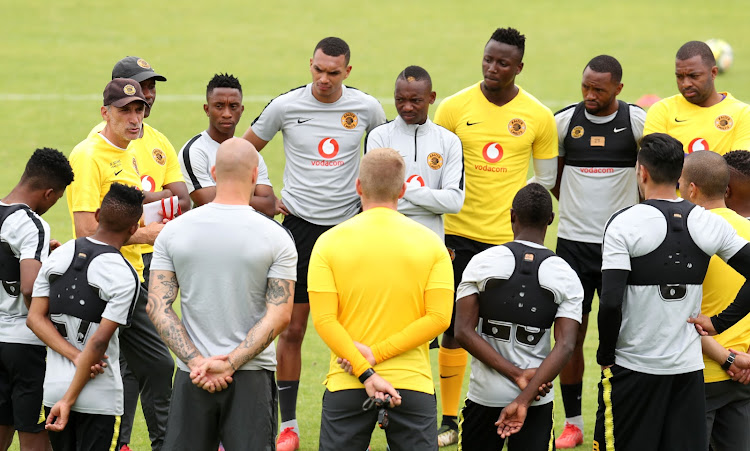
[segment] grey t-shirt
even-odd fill
[[[582,316],[583,288],[576,274],[561,257],[553,256],[544,260],[539,266],[538,279],[540,286],[553,293],[555,302],[558,306],[555,318],[563,317],[572,319],[580,323]],[[551,351],[550,329],[542,330],[508,322],[504,324],[511,329],[510,340],[504,341],[491,336],[481,335],[494,350],[518,368],[537,368]],[[495,246],[475,255],[466,267],[457,291],[457,299],[484,291],[488,281],[492,279],[509,279],[515,270],[515,258],[511,250],[504,246]],[[513,401],[521,392],[518,386],[512,381],[474,357],[471,364],[471,374],[467,398],[479,404],[490,407],[503,407]],[[516,338],[518,328],[523,328],[530,333],[543,333],[543,338],[534,346],[517,342]],[[554,390],[539,400],[532,402],[532,406],[545,404],[554,401]],[[526,241],[517,241],[527,246],[543,249],[540,245]],[[481,321],[477,329],[482,330]],[[526,302],[535,302],[532,298]]]
[[[361,141],[366,132],[385,122],[386,118],[382,107],[375,98],[351,87],[342,86],[342,96],[334,103],[321,103],[312,94],[312,83],[281,95],[270,102],[252,124],[252,130],[261,140],[270,141],[278,131],[282,131],[286,161],[283,179],[282,200],[292,214],[312,223],[320,225],[335,225],[355,215],[359,209],[359,198],[356,193],[355,182],[359,169]]]
[[[617,365],[639,372],[656,375],[685,373],[699,370],[704,367],[699,335],[692,324],[687,323],[687,319],[700,313],[702,297],[702,285],[686,285],[686,293],[682,299],[663,299],[659,285],[627,285],[622,306],[622,320],[615,350],[615,361]],[[643,256],[659,247],[667,235],[667,222],[661,211],[647,204],[638,204],[615,215],[608,225],[604,236],[602,270],[631,270],[631,258]],[[747,244],[723,218],[697,206],[688,213],[687,226],[690,236],[698,247],[709,256],[716,254],[726,262]]]
[[[140,282],[134,268],[118,253],[105,253],[96,257],[88,267],[87,276],[89,285],[98,287],[98,296],[107,303],[101,317],[126,326],[140,288]],[[106,352],[108,364],[103,373],[88,381],[71,409],[77,412],[102,415],[122,415],[124,410],[123,388],[119,364],[119,331],[115,331],[110,339]],[[47,355],[47,363],[44,384],[43,404],[50,408],[63,397],[74,377],[76,368],[73,362],[49,348]],[[75,240],[71,240],[55,250],[43,264],[34,285],[33,297],[50,297],[50,275],[62,275],[68,268],[73,260],[75,248]],[[75,334],[80,329],[82,319],[66,314],[54,314],[49,317],[57,327],[68,332],[67,341],[80,350],[84,349],[89,339],[99,327],[99,323],[91,323],[86,335]],[[90,238],[86,238],[94,243],[104,244]]]
[[[19,260],[33,259],[44,262],[49,254],[50,227],[44,220],[31,210],[21,209],[8,216],[0,229],[0,241],[7,244],[15,257]],[[44,345],[26,325],[28,310],[20,290],[14,295],[7,292],[5,288],[0,288],[0,342],[39,345]],[[13,205],[0,202],[0,205]]]
[[[290,233],[275,221],[257,212],[250,206],[225,205],[212,202],[184,214],[166,225],[156,240],[151,269],[175,272],[179,284],[182,320],[190,338],[203,356],[226,355],[236,348],[246,337],[251,328],[266,314],[266,291],[268,278],[296,280],[297,253]],[[238,369],[243,370],[265,369],[275,372],[276,360],[275,346],[271,344],[257,356]],[[179,369],[190,371],[183,361],[177,360]]]
[[[580,167],[573,167],[566,165],[563,169],[560,190],[558,236],[569,240],[590,243],[601,243],[606,222],[614,212],[639,202],[638,188],[636,182],[635,167],[592,168]],[[558,150],[560,158],[566,155],[564,143],[575,108],[571,107],[555,115],[558,133]],[[632,134],[637,143],[642,138],[646,115],[643,109],[630,104],[629,109],[631,130],[625,131]],[[595,124],[605,124],[614,120],[618,112],[604,117],[594,116],[584,111],[586,119]]]
[[[211,175],[211,168],[215,165],[216,159],[216,154],[220,144],[211,138],[207,131],[204,131],[189,140],[180,150],[178,158],[183,176],[190,193],[198,189],[214,186],[216,185],[215,181]],[[257,185],[263,185],[272,186],[268,174],[268,170],[263,157],[259,155],[258,172]]]

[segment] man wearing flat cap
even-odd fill
[[[104,88],[101,115],[106,124],[100,132],[92,134],[74,148],[69,157],[76,180],[69,187],[66,193],[68,206],[73,222],[73,231],[76,238],[94,235],[98,225],[95,214],[113,182],[141,188],[141,180],[135,153],[128,149],[130,142],[138,138],[141,133],[143,120],[148,104],[140,85],[135,79],[115,78]],[[143,283],[143,261],[141,255],[141,244],[152,244],[164,225],[159,223],[153,223],[139,229],[135,233],[120,251],[135,269]],[[143,321],[135,314],[131,329],[121,335],[123,352],[131,366],[153,365],[154,352],[141,348],[136,352],[127,352],[125,335],[142,335],[139,324],[143,325]],[[136,309],[145,311],[146,297],[145,290],[141,290]],[[159,449],[163,434],[163,427],[160,433],[151,437],[155,449]],[[162,194],[145,191],[146,203],[159,199]],[[167,387],[164,423],[168,412],[168,402],[171,391],[171,372]],[[173,364],[170,355],[166,352],[170,369]],[[151,402],[147,407],[144,401],[144,410],[155,408]],[[152,388],[144,387],[143,392],[154,393]],[[144,323],[154,329],[147,316]],[[153,376],[148,376],[152,385],[156,385]],[[157,334],[157,345],[164,347]],[[131,359],[135,354],[137,358]]]
[[[119,447],[129,443],[139,394],[153,449],[160,449],[166,425],[174,370],[174,361],[147,316],[144,303],[138,303],[132,328],[121,335],[123,351],[120,364],[125,392],[125,412],[122,418]],[[128,149],[134,154],[139,172],[140,182],[138,186],[146,193],[154,193],[159,198],[167,198],[176,195],[183,213],[191,206],[188,190],[183,178],[175,149],[165,135],[143,121],[139,136],[130,142]],[[165,82],[167,78],[156,72],[147,61],[137,56],[129,56],[117,61],[112,70],[112,79],[125,78],[135,80],[140,86],[146,102],[143,119],[150,116],[156,97],[156,81]],[[153,246],[144,243],[141,247],[143,266],[143,290],[147,289]],[[101,122],[90,131],[89,137],[103,130],[107,122]]]

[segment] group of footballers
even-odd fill
[[[102,121],[67,157],[52,148],[36,150],[16,187],[0,202],[0,447],[8,447],[16,430],[23,450],[128,450],[136,405],[140,397],[153,449],[298,449],[300,432],[296,412],[302,345],[309,318],[332,351],[321,416],[319,449],[366,449],[376,422],[385,430],[390,450],[429,450],[457,443],[462,450],[535,449],[570,448],[583,444],[583,345],[595,292],[600,297],[598,362],[602,368],[593,449],[750,449],[750,358],[749,287],[750,245],[750,146],[750,107],[713,86],[718,70],[707,44],[691,40],[677,51],[675,69],[679,94],[656,103],[647,113],[616,98],[623,88],[621,64],[608,54],[594,57],[582,70],[582,101],[555,114],[514,82],[522,70],[526,38],[513,28],[499,28],[483,47],[482,80],[440,102],[432,122],[427,114],[437,98],[428,71],[411,65],[395,77],[394,99],[398,116],[389,122],[377,99],[344,84],[352,69],[348,44],[334,36],[319,41],[310,60],[312,82],[274,98],[239,139],[234,134],[244,110],[241,83],[233,75],[217,74],[208,82],[204,107],[209,127],[189,140],[178,153],[163,134],[143,122],[154,109],[157,83],[167,81],[140,57],[118,60],[103,94]],[[75,239],[63,245],[51,239],[49,226],[41,217],[66,189]],[[275,196],[261,151],[281,131],[286,162],[280,199]],[[438,354],[442,418],[438,429],[434,383],[429,364],[429,342],[443,332]],[[562,434],[555,440],[552,420],[553,379],[558,376],[567,419]],[[554,217],[550,192],[560,201],[557,254],[544,247],[546,232]],[[143,204],[161,203],[164,219],[142,224]],[[458,405],[469,353],[473,356],[468,395],[462,410]],[[175,198],[180,210],[175,220],[164,206]],[[182,318],[172,309],[179,292]],[[283,228],[271,218],[283,214]],[[530,163],[536,175],[526,181]]]

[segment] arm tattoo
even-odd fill
[[[162,274],[157,275],[157,279],[162,282],[153,284],[153,289],[148,296],[147,312],[156,329],[164,341],[180,360],[187,363],[194,358],[201,355],[188,335],[183,323],[173,310],[172,305],[176,298],[179,286],[175,274],[168,271],[166,277]]]
[[[292,283],[290,280],[273,278],[269,278],[267,283],[266,298],[266,302],[275,306],[278,306],[287,303],[292,297],[290,288]]]

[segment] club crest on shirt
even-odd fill
[[[135,87],[131,84],[126,84],[123,89],[123,92],[127,95],[133,95],[137,92],[136,91]]]
[[[143,59],[139,58],[137,61],[137,65],[145,69],[150,69],[151,67],[149,63]]]
[[[162,150],[158,148],[154,148],[152,151],[152,156],[153,158],[159,165],[164,166],[166,162],[166,158],[165,154]]]
[[[571,130],[571,137],[575,139],[581,138],[584,134],[584,129],[582,126],[578,125]]]
[[[719,115],[715,120],[715,125],[718,129],[723,131],[727,131],[731,129],[733,125],[733,121],[731,117],[727,115]]]
[[[133,157],[132,160],[132,165],[138,175],[140,176],[140,173],[138,167],[137,162],[135,157]]]
[[[355,128],[358,123],[358,118],[356,114],[352,112],[345,112],[341,118],[341,122],[344,127],[345,128],[350,130]]]
[[[520,136],[524,134],[526,129],[526,124],[521,118],[515,118],[510,121],[508,125],[508,129],[511,134],[515,136]]]
[[[433,152],[428,155],[427,159],[428,165],[431,169],[436,170],[441,168],[443,164],[443,158],[441,154],[434,152]]]

